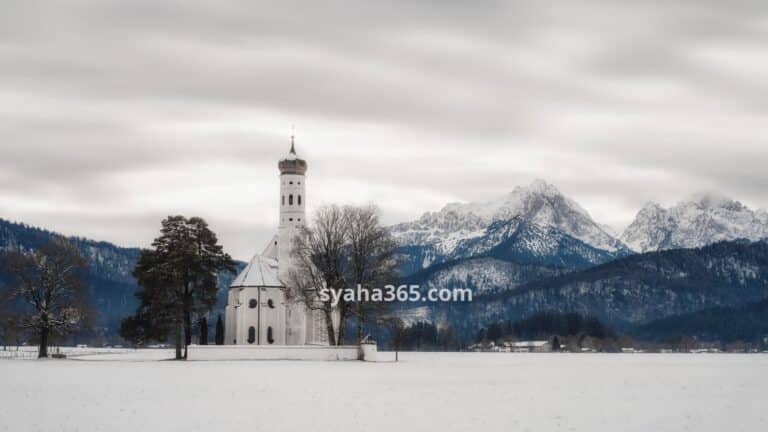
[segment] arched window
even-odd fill
[[[249,344],[253,344],[255,342],[256,332],[255,327],[251,326],[248,330],[248,342]]]
[[[293,205],[293,196],[291,193],[289,196],[289,201],[288,199],[289,205]]]
[[[256,299],[250,299],[249,302],[249,308],[251,308],[252,309],[257,307],[257,303],[258,304]]]
[[[272,299],[268,299],[267,304],[269,308],[274,309],[275,307],[274,303]]]
[[[301,206],[302,202],[301,195],[297,195],[297,202],[298,206]]]
[[[267,340],[269,344],[273,344],[275,341],[273,337],[273,330],[271,326],[269,326],[267,330]]]

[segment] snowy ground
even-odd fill
[[[106,353],[69,360],[0,360],[0,431],[242,431],[561,431],[768,431],[768,355],[690,354],[595,354],[401,353],[401,363],[263,361],[259,362],[195,362],[151,361],[163,352],[157,349],[149,353]],[[88,361],[95,358],[115,361]]]

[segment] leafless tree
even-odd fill
[[[80,278],[80,272],[85,266],[85,262],[74,245],[64,237],[55,237],[50,243],[36,251],[26,253],[18,251],[12,251],[4,253],[4,264],[7,271],[16,280],[10,287],[10,297],[21,300],[28,305],[27,312],[20,314],[19,325],[37,333],[39,337],[39,347],[38,358],[48,357],[48,346],[51,336],[65,334],[75,330],[84,322],[88,312],[85,288]]]
[[[368,291],[379,284],[392,280],[394,269],[393,253],[395,244],[388,230],[381,226],[378,216],[378,209],[373,206],[362,207],[327,205],[317,210],[310,226],[304,226],[292,243],[295,267],[291,274],[291,284],[310,309],[323,311],[330,344],[337,345],[344,343],[345,323],[349,317],[356,316],[358,323],[358,341],[363,338],[365,322],[382,310],[384,304],[367,301],[351,301],[345,297],[338,298],[338,304],[334,305],[332,299],[323,299],[318,293],[320,288],[339,289],[350,288],[355,289],[359,283],[362,291]]]
[[[291,273],[292,284],[297,293],[305,302],[307,307],[312,310],[322,310],[324,317],[330,344],[337,345],[343,343],[344,331],[344,323],[350,306],[343,299],[334,307],[331,300],[323,301],[318,292],[320,288],[340,289],[346,287],[345,270],[345,255],[347,220],[344,209],[333,204],[319,208],[316,212],[311,227],[304,226],[292,241],[293,247],[291,254],[294,259],[295,267]],[[338,314],[339,327],[337,332],[334,326],[333,312]]]
[[[389,230],[381,225],[379,218],[379,211],[374,205],[362,207],[348,207],[344,209],[347,216],[347,234],[349,262],[348,271],[348,278],[354,287],[359,287],[363,295],[350,307],[350,312],[357,317],[357,334],[358,344],[364,337],[365,324],[370,320],[374,320],[385,312],[387,303],[371,301],[371,289],[380,288],[387,284],[392,284],[396,277],[395,270],[396,262],[393,255],[396,248],[396,244]]]

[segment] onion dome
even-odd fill
[[[307,162],[297,156],[294,143],[294,137],[292,134],[291,139],[291,146],[288,155],[279,161],[278,166],[281,174],[292,174],[305,175],[307,168]]]

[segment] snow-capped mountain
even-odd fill
[[[624,245],[593,220],[587,212],[573,200],[563,195],[556,187],[540,179],[525,187],[517,187],[510,193],[496,200],[478,203],[450,203],[439,211],[426,213],[416,221],[399,224],[392,228],[393,234],[413,263],[405,271],[414,272],[440,262],[486,255],[496,256],[500,254],[526,262],[534,261],[550,265],[582,267],[599,263],[629,252]],[[562,254],[578,256],[576,262],[559,259]]]
[[[681,202],[670,208],[666,209],[655,203],[648,203],[640,210],[635,219],[626,229],[621,236],[621,240],[634,251],[642,252],[678,248],[689,248],[700,247],[720,241],[739,239],[757,240],[768,237],[768,214],[763,210],[753,211],[739,202],[728,198],[712,195],[705,195],[694,199]]]

